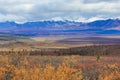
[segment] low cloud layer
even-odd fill
[[[120,18],[120,0],[0,0],[0,21],[13,21],[20,22],[33,21],[50,20],[64,20],[79,21],[83,21],[81,22],[87,21],[91,21],[100,19],[115,18]]]

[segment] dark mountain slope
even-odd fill
[[[118,19],[110,19],[106,20],[99,20],[87,23],[78,22],[64,21],[49,21],[33,22],[27,22],[23,24],[18,24],[14,22],[0,22],[0,34],[9,34],[14,35],[31,36],[42,36],[59,35],[65,35],[69,36],[74,35],[78,36],[82,35],[80,36],[93,35],[120,35],[120,20]]]

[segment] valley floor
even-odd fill
[[[99,37],[81,37],[83,38],[77,37],[37,37],[24,39],[24,38],[17,40],[13,40],[9,41],[0,41],[0,80],[120,80],[120,37],[116,36],[117,37],[108,36],[104,37],[103,36]]]

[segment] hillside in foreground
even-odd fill
[[[39,56],[41,55],[36,56],[30,55],[26,51],[14,52],[12,51],[8,53],[10,54],[1,54],[0,57],[0,79],[3,80],[40,80],[62,80],[60,79],[65,80],[119,80],[120,78],[120,66],[119,62],[120,62],[119,56],[77,56],[79,55],[73,56],[75,55],[69,56]]]

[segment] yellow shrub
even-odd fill
[[[119,67],[115,64],[113,65],[108,65],[104,67],[104,68],[100,70],[100,75],[98,76],[99,80],[120,80],[120,71]]]
[[[116,64],[112,65],[108,65],[103,67],[100,67],[97,73],[99,74],[97,75],[95,75],[95,77],[91,79],[91,77],[83,75],[83,74],[84,69],[83,71],[81,68],[75,68],[73,65],[73,64],[75,61],[75,57],[73,56],[71,57],[71,61],[69,61],[68,57],[64,59],[67,59],[62,63],[56,66],[50,65],[52,64],[43,65],[38,63],[34,64],[32,64],[27,60],[26,56],[21,55],[17,54],[13,56],[12,56],[13,54],[9,56],[1,56],[0,54],[0,64],[1,62],[0,69],[0,80],[90,80],[94,79],[93,80],[98,78],[98,80],[120,80],[120,69]],[[73,58],[73,62],[72,60]],[[72,63],[72,67],[71,65]],[[88,75],[90,75],[89,73]]]

